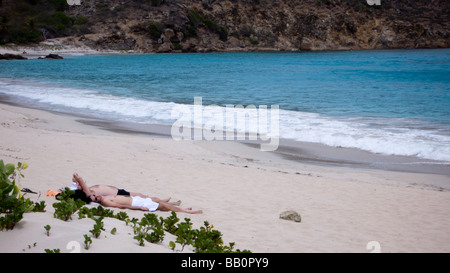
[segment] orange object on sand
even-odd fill
[[[55,196],[60,193],[62,192],[58,190],[47,190],[46,195],[47,196]]]

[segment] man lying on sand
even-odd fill
[[[85,192],[87,196],[91,195],[102,196],[115,196],[119,195],[130,196],[139,196],[144,198],[148,198],[150,196],[139,193],[129,192],[123,189],[119,189],[116,187],[108,185],[100,185],[88,186],[85,180],[76,173],[74,173],[71,181],[76,182],[78,190]],[[169,202],[170,198],[162,200],[156,197],[150,197],[153,201],[158,202]],[[171,204],[180,205],[182,201],[172,202]],[[88,188],[85,190],[83,190],[83,187]],[[91,192],[89,195],[87,191]]]
[[[153,212],[157,210],[166,211],[182,212],[192,214],[198,214],[203,212],[200,210],[194,211],[190,208],[185,209],[169,203],[165,202],[155,202],[150,198],[144,198],[137,196],[125,196],[121,195],[113,196],[100,196],[92,195],[94,201],[108,207],[115,207],[123,209],[133,209]]]
[[[88,187],[84,180],[75,172],[73,176],[73,181],[77,183],[78,187],[78,191],[77,195],[80,196],[80,190],[83,194],[84,197],[79,198],[88,203],[93,201],[109,207],[115,207],[123,209],[133,209],[147,211],[157,211],[155,210],[168,211],[181,212],[193,214],[202,213],[201,209],[193,212],[192,208],[185,209],[180,207],[181,201],[173,202],[169,202],[170,198],[163,200],[156,197],[151,197],[138,193],[130,193],[124,190],[112,186],[102,185],[97,185],[90,187]]]

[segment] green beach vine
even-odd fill
[[[0,230],[10,230],[14,229],[15,225],[23,219],[23,214],[29,212],[41,212],[45,211],[45,202],[43,201],[35,203],[20,193],[21,184],[21,180],[24,176],[22,172],[24,170],[28,167],[27,163],[18,162],[17,165],[9,163],[10,164],[4,164],[3,160],[0,160]],[[16,184],[16,180],[19,185],[18,187]]]

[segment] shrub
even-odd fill
[[[189,218],[185,218],[185,222],[183,222],[179,223],[175,232],[173,234],[177,236],[176,243],[182,244],[181,245],[183,250],[186,245],[193,245],[195,240],[198,235],[198,231],[192,229],[192,223],[191,223]],[[174,248],[175,244],[172,244],[172,248]]]
[[[74,23],[77,25],[81,25],[85,24],[90,20],[86,17],[82,16],[78,16],[77,18],[76,16]]]
[[[169,246],[174,250],[177,243],[182,247],[181,252],[185,247],[186,245],[190,245],[194,247],[194,251],[198,253],[222,253],[245,252],[251,252],[248,250],[234,250],[234,241],[227,246],[223,246],[222,234],[206,221],[204,222],[204,226],[199,229],[194,229],[193,230],[191,220],[185,217],[184,222],[180,222],[175,212],[172,212],[170,216],[164,219],[161,218],[164,230],[176,236],[176,240],[169,243]]]
[[[29,166],[25,163],[19,162],[16,167],[14,164],[4,164],[3,160],[0,160],[0,213],[5,214],[0,217],[0,230],[6,229],[7,230],[13,229],[17,223],[21,221],[24,213],[34,211],[35,207],[32,201],[20,194],[20,179],[25,176],[21,173]],[[38,207],[42,211],[45,206],[43,200]],[[19,187],[16,184],[16,178],[18,178]]]
[[[171,216],[170,216],[163,220],[165,230],[171,233],[175,233],[175,232],[177,229],[175,225],[178,221],[179,223],[179,219],[177,216],[175,212],[171,212]]]
[[[50,225],[47,225],[45,226],[44,227],[46,231],[48,237],[50,234],[51,225],[50,227]]]
[[[60,253],[60,249],[56,249],[50,250],[52,249],[44,249],[45,253]]]
[[[85,246],[85,248],[87,251],[92,243],[92,239],[86,234],[83,235],[85,240],[84,239]]]
[[[136,236],[134,238],[139,241],[139,245],[143,246],[145,240],[151,243],[158,243],[162,241],[164,237],[164,232],[162,224],[164,218],[158,219],[157,215],[153,214],[146,213],[139,223],[139,227],[135,227],[135,232]]]
[[[233,252],[234,242],[229,244],[229,246],[224,246],[223,243],[222,234],[219,230],[214,230],[212,225],[211,225],[205,220],[204,225],[197,233],[197,237],[193,243],[194,248],[197,253],[229,253]],[[249,252],[248,250],[244,250],[244,252]],[[238,249],[237,252],[241,252]]]
[[[68,16],[64,13],[60,11],[56,11],[49,19],[48,23],[54,26],[59,30],[62,31],[72,25],[72,18]]]
[[[228,33],[226,29],[215,22],[207,18],[205,18],[198,12],[194,10],[188,10],[188,17],[191,23],[195,30],[201,23],[205,26],[211,31],[219,35],[219,39],[225,42],[228,38]],[[189,31],[193,33],[191,34],[195,34],[197,33],[191,30]],[[197,35],[193,35],[191,36],[195,36]]]
[[[81,200],[77,198],[76,202],[73,198],[70,198],[70,195],[74,194],[74,191],[72,191],[68,188],[65,188],[65,191],[64,191],[56,198],[61,201],[53,203],[53,207],[55,208],[54,217],[62,220],[67,221],[72,219],[72,215],[83,206],[86,204]]]
[[[147,30],[150,35],[155,38],[159,38],[161,35],[163,31],[164,27],[161,23],[155,22],[149,22],[147,26]]]
[[[63,11],[69,8],[69,3],[68,5],[67,0],[50,0],[50,1],[55,9],[58,11]]]
[[[92,230],[90,230],[90,231],[95,238],[98,238],[100,236],[102,229],[104,232],[104,225],[102,221],[103,219],[103,217],[99,217],[99,218],[95,220],[95,223]]]
[[[96,207],[90,208],[84,207],[80,208],[79,212],[78,213],[80,219],[86,217],[91,218],[95,220],[94,216],[103,217],[109,217],[113,218],[114,216],[114,212],[110,209],[105,209],[104,207],[100,206]]]

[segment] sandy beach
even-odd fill
[[[24,45],[8,44],[0,46],[0,54],[11,54],[20,55],[28,59],[34,59],[47,56],[49,54],[55,54],[63,56],[72,56],[87,55],[96,54],[94,55],[103,54],[115,54],[119,53],[118,51],[106,50],[101,51],[90,48],[80,43],[75,40],[70,38],[65,38],[60,38],[48,39],[38,44],[30,44]]]
[[[431,181],[444,185],[450,184],[450,177],[445,175],[398,172],[374,169],[352,168],[307,164],[235,142],[175,141],[170,138],[120,133],[79,122],[80,118],[38,110],[0,104],[1,128],[0,158],[6,163],[28,162],[29,168],[24,171],[22,186],[39,193],[25,195],[34,201],[46,201],[46,213],[27,213],[13,230],[0,232],[0,252],[42,252],[46,249],[59,249],[63,252],[173,252],[167,245],[173,238],[169,236],[160,244],[147,244],[142,248],[133,237],[132,229],[123,222],[113,219],[104,219],[105,230],[99,239],[94,239],[89,251],[83,248],[83,235],[88,233],[94,222],[90,219],[74,219],[67,222],[53,218],[55,198],[46,196],[45,191],[71,185],[72,174],[77,171],[90,185],[107,184],[163,198],[170,197],[174,200],[182,200],[184,206],[203,210],[203,214],[193,215],[179,214],[179,218],[189,217],[197,228],[207,220],[222,232],[225,243],[236,242],[236,248],[257,252],[371,252],[372,240],[381,252],[450,252],[450,211],[450,191],[439,187],[425,186]],[[280,212],[293,209],[301,215],[301,223],[279,219]],[[145,213],[141,211],[125,210],[130,217],[141,218]],[[51,225],[50,237],[46,233],[44,225]],[[157,211],[158,216],[168,217],[170,213]],[[113,236],[109,231],[115,227],[118,232]]]

